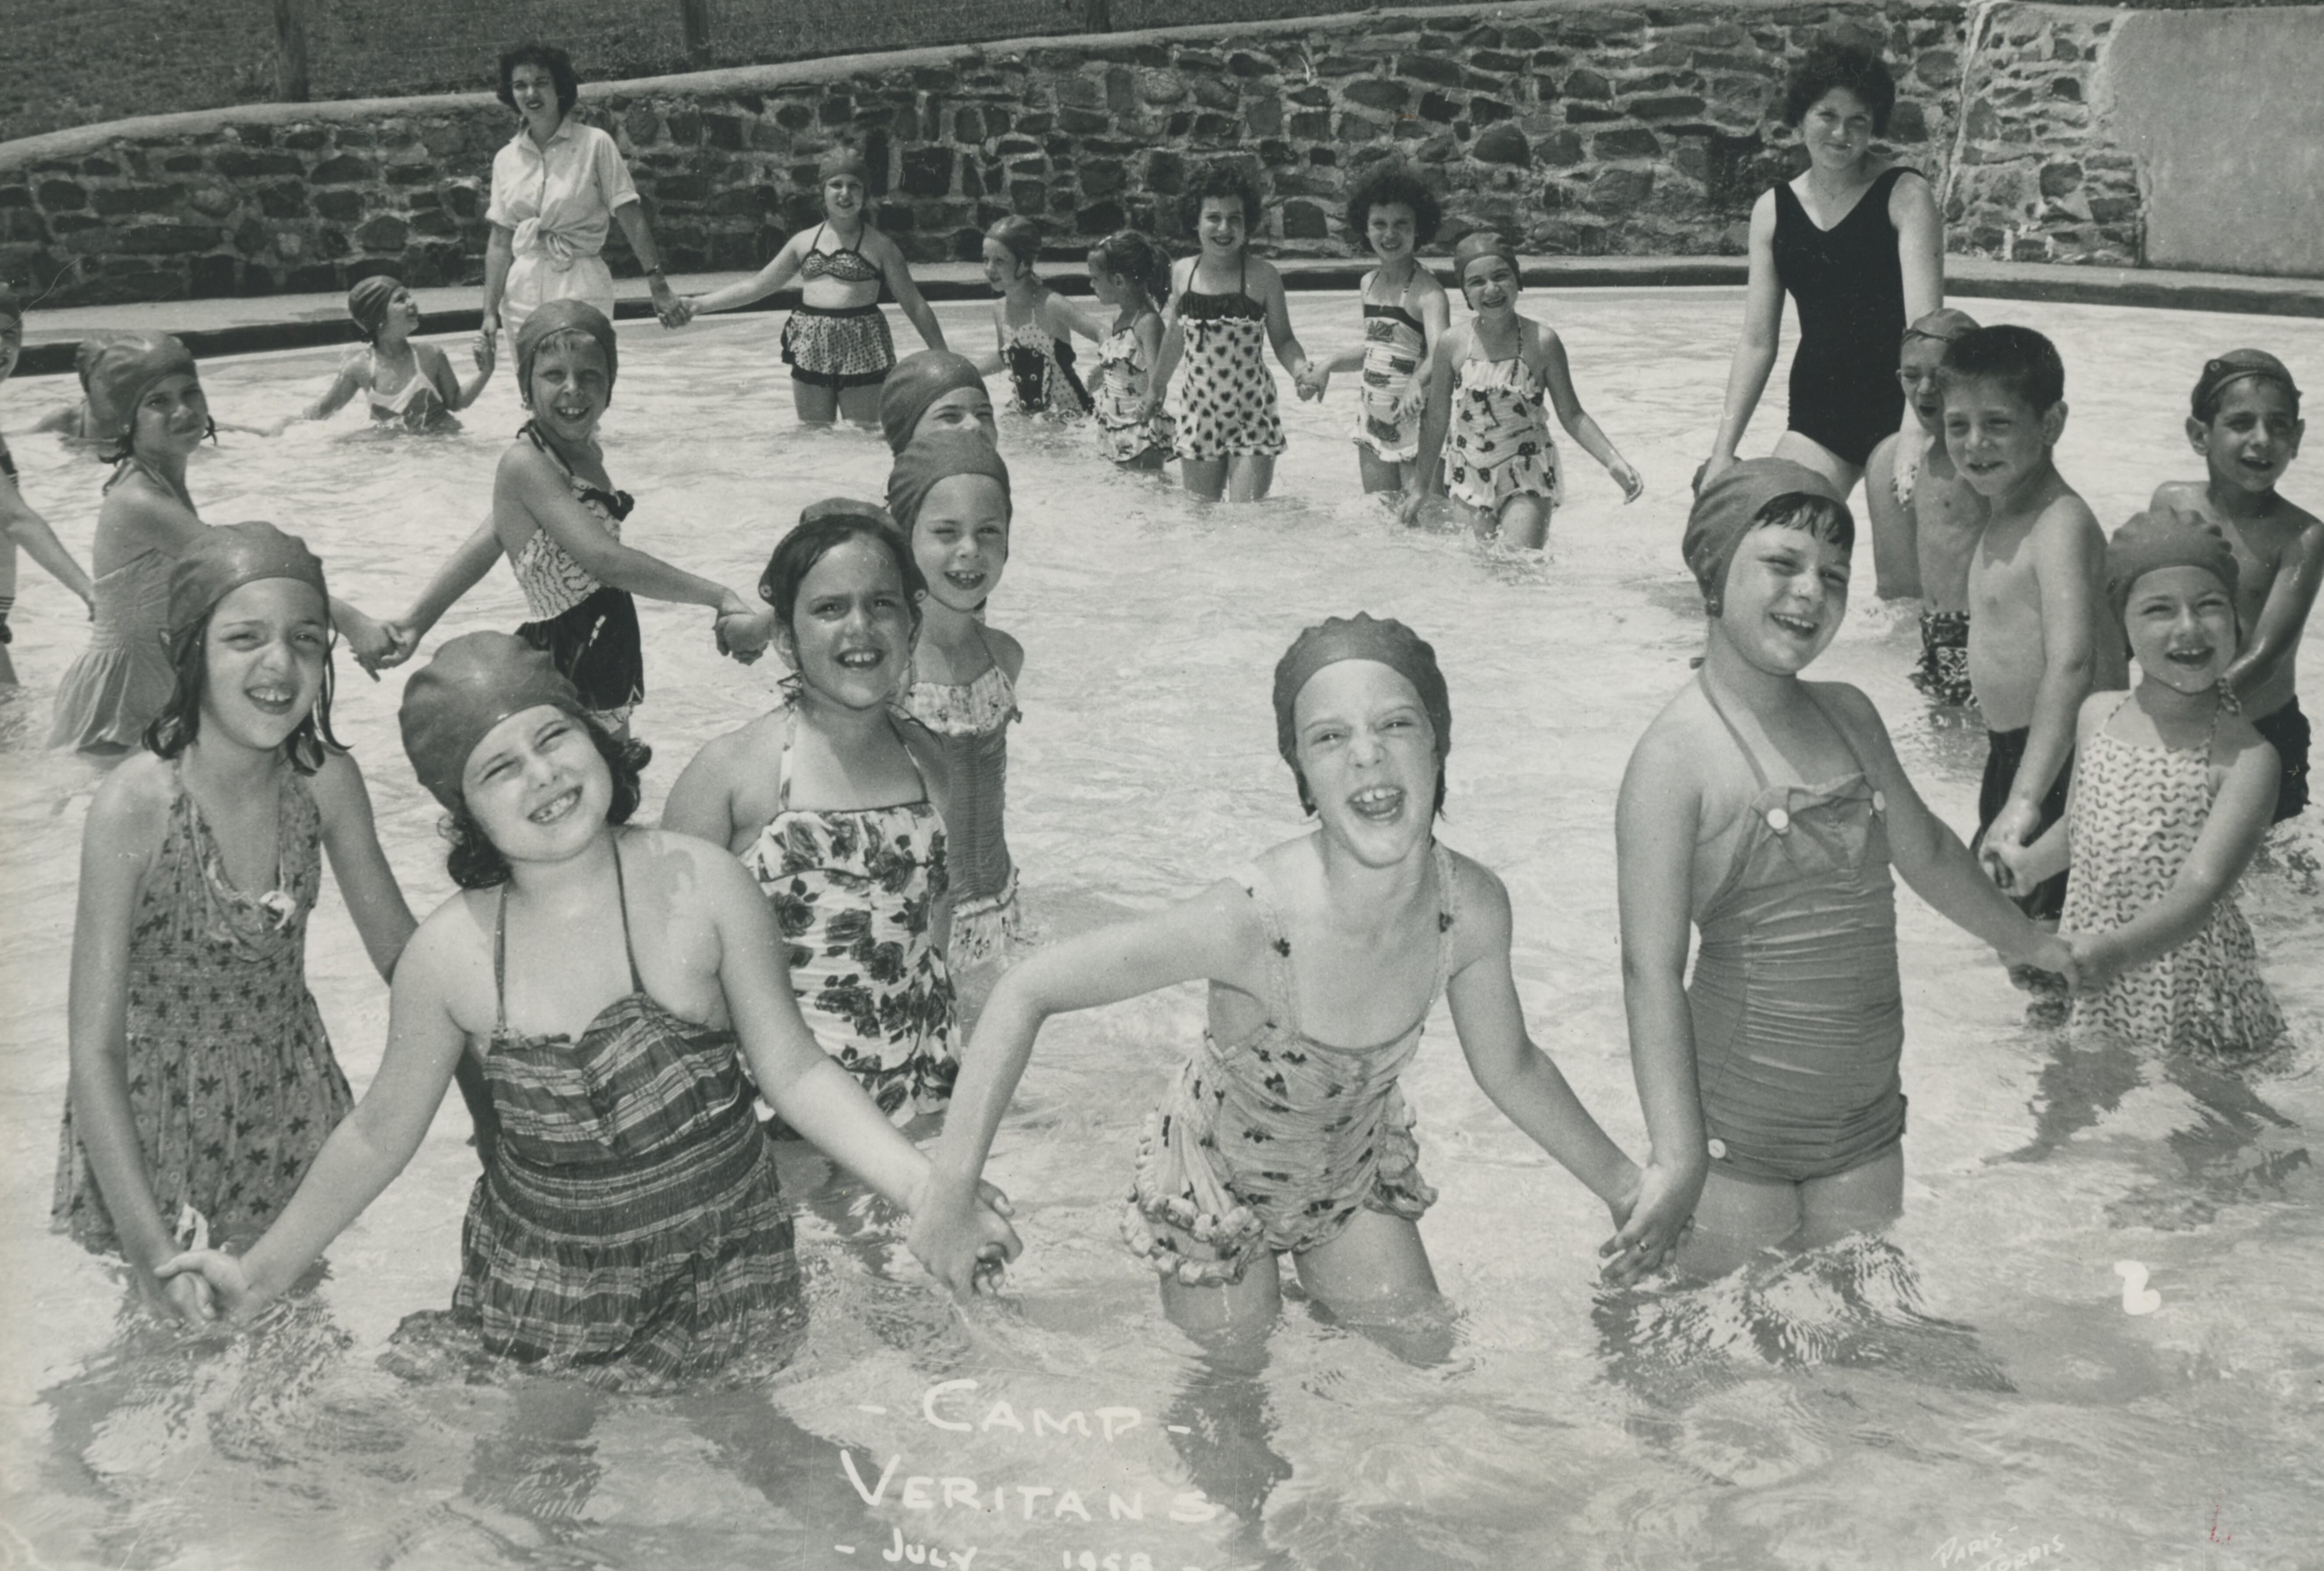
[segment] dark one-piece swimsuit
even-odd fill
[[[1891,193],[1897,180],[1914,171],[1899,164],[1877,175],[1848,214],[1828,230],[1815,225],[1787,181],[1775,187],[1775,263],[1778,280],[1796,302],[1801,337],[1790,372],[1788,427],[1861,468],[1879,441],[1899,430],[1904,398],[1895,375],[1905,312],[1897,232],[1887,215]]]

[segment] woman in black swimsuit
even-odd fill
[[[1791,369],[1787,427],[1773,451],[1826,475],[1843,496],[1857,483],[1873,448],[1903,422],[1904,400],[1895,374],[1904,324],[1942,305],[1942,232],[1931,188],[1915,171],[1888,162],[1872,150],[1873,138],[1886,132],[1895,96],[1895,84],[1876,52],[1858,45],[1824,42],[1812,48],[1787,88],[1786,120],[1799,130],[1811,162],[1800,175],[1764,194],[1754,206],[1749,230],[1749,276],[1743,330],[1732,359],[1723,411],[1702,482],[1729,467],[1775,361],[1784,292],[1791,293],[1799,312],[1802,337]],[[1917,577],[1911,541],[1875,539],[1876,585],[1881,596],[1911,593]]]

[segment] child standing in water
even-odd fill
[[[1872,452],[1866,471],[1866,506],[1876,539],[1898,538],[1899,556],[1914,563],[1917,577],[1896,591],[1921,595],[1922,658],[1909,678],[1918,689],[1940,705],[1962,708],[1975,703],[1968,669],[1969,566],[1987,520],[1985,500],[1964,481],[1945,447],[1940,369],[1947,345],[1978,325],[1964,312],[1945,308],[1917,319],[1907,328],[1900,351],[1898,378],[1918,428],[1886,438]]]
[[[452,815],[451,872],[463,889],[422,924],[396,973],[386,1054],[363,1101],[332,1136],[281,1217],[243,1256],[181,1255],[165,1269],[205,1277],[237,1318],[278,1295],[394,1179],[418,1147],[461,1060],[478,1058],[497,1110],[500,1136],[468,1206],[453,1314],[494,1357],[604,1386],[649,1386],[712,1372],[744,1354],[784,1361],[804,1331],[805,1311],[789,1220],[742,1067],[789,1122],[899,1207],[918,1203],[928,1167],[815,1047],[790,1001],[767,906],[728,855],[678,834],[621,827],[640,800],[634,751],[588,722],[579,696],[540,652],[505,634],[481,633],[453,640],[407,684],[401,716],[405,748],[421,781]],[[1005,1223],[988,1214],[985,1259],[1014,1243]]]
[[[1553,512],[1563,497],[1557,448],[1545,420],[1545,395],[1568,433],[1616,478],[1628,503],[1643,493],[1644,480],[1614,448],[1577,400],[1563,343],[1553,329],[1516,312],[1520,286],[1517,253],[1502,235],[1480,229],[1465,236],[1455,251],[1454,270],[1473,318],[1448,332],[1434,362],[1426,420],[1411,475],[1418,489],[1409,494],[1406,516],[1413,516],[1423,494],[1448,492],[1472,531],[1527,550],[1545,546]]]
[[[892,454],[899,456],[917,439],[939,432],[967,430],[982,435],[988,444],[998,445],[997,421],[982,373],[966,357],[946,350],[921,350],[899,361],[882,386],[880,405],[881,429]]]
[[[19,547],[80,598],[95,614],[95,593],[88,578],[42,517],[26,503],[20,493],[18,472],[4,439],[0,440],[0,687],[14,687],[17,679],[5,646],[13,640],[7,623],[16,597],[16,551]],[[5,383],[14,372],[21,352],[24,308],[22,299],[4,282],[0,282],[0,383]]]
[[[2065,818],[2029,848],[2001,856],[2010,882],[2032,884],[2072,864],[2061,923],[2086,992],[2075,1001],[2074,1020],[2144,1046],[2192,1050],[2234,1062],[2282,1046],[2286,1024],[2258,972],[2254,940],[2233,893],[2268,827],[2282,776],[2276,753],[2253,724],[2234,711],[2231,674],[2237,661],[2239,559],[2219,528],[2202,518],[2159,506],[2127,522],[2107,548],[2106,588],[2114,621],[2124,629],[2142,679],[2132,693],[2098,692],[2086,698],[2079,717],[2077,767]]]
[[[673,786],[663,812],[663,827],[717,843],[742,860],[774,909],[788,955],[792,993],[816,1039],[898,1124],[945,1106],[955,1074],[954,985],[936,939],[947,873],[941,756],[932,747],[916,754],[892,707],[908,671],[926,587],[907,543],[875,504],[835,497],[811,505],[776,547],[759,588],[770,607],[773,642],[792,671],[782,707],[705,745]]]
[[[907,539],[927,590],[899,710],[927,732],[944,760],[950,924],[944,954],[953,973],[1006,954],[1018,935],[1017,874],[1004,836],[1007,727],[1020,718],[1015,693],[1025,653],[1015,638],[987,624],[983,615],[1008,561],[1013,508],[1007,465],[979,434],[952,431],[922,438],[898,457],[888,485],[888,511]]]
[[[992,307],[997,352],[978,366],[981,372],[1006,370],[1010,379],[1015,412],[1073,419],[1090,411],[1090,393],[1074,367],[1073,332],[1100,341],[1105,335],[1086,313],[1050,288],[1035,273],[1041,243],[1039,227],[1028,218],[1013,216],[996,221],[986,232],[982,245],[982,265],[987,282],[1001,297]]]
[[[2009,956],[2070,972],[2066,947],[2016,912],[1904,775],[1877,709],[1852,686],[1802,681],[1799,672],[1831,643],[1845,615],[1854,531],[1849,513],[1821,474],[1789,460],[1765,457],[1734,464],[1702,489],[1686,528],[1683,553],[1704,595],[1710,633],[1700,675],[1663,709],[1633,752],[1618,798],[1618,847],[1625,1004],[1655,1172],[1693,1202],[1697,1228],[1682,1266],[1720,1275],[1764,1248],[1808,1249],[1883,1226],[1902,1212],[1905,1105],[1898,1069],[1904,1036],[1890,864],[1942,914]],[[1702,932],[1692,980],[1686,975],[1690,928]]]
[[[329,418],[358,393],[364,393],[374,422],[399,424],[408,430],[449,432],[461,429],[453,412],[471,405],[489,381],[495,365],[489,337],[480,340],[476,349],[477,373],[467,384],[461,384],[441,347],[412,342],[422,316],[411,291],[392,275],[372,275],[358,282],[347,293],[347,310],[368,347],[350,355],[326,392],[293,419],[317,421]],[[273,429],[277,433],[290,422],[286,420]]]
[[[1101,341],[1092,395],[1102,452],[1120,467],[1158,471],[1168,459],[1174,439],[1173,422],[1166,413],[1151,412],[1148,399],[1161,347],[1163,322],[1157,302],[1169,296],[1170,262],[1159,246],[1138,231],[1122,229],[1091,249],[1086,265],[1096,299],[1117,312],[1111,328]]]
[[[2209,469],[2207,482],[2169,482],[2158,488],[2149,508],[2188,511],[2218,525],[2236,550],[2240,574],[2236,602],[2243,643],[2227,670],[2226,681],[2246,717],[2276,752],[2282,772],[2272,818],[2279,823],[2301,812],[2309,800],[2310,729],[2294,688],[2298,650],[2324,573],[2324,521],[2280,495],[2275,485],[2299,452],[2304,430],[2299,390],[2284,363],[2264,351],[2241,348],[2207,363],[2194,390],[2187,436]]]
[[[915,1219],[914,1251],[958,1293],[967,1291],[975,1271],[974,1185],[1042,1023],[1055,1014],[1115,1003],[1190,980],[1209,983],[1209,1029],[1142,1141],[1126,1236],[1158,1273],[1171,1317],[1194,1334],[1262,1331],[1279,1308],[1278,1255],[1292,1252],[1307,1291],[1340,1320],[1387,1324],[1440,1302],[1416,1222],[1433,1201],[1399,1084],[1437,995],[1448,996],[1462,1049],[1481,1087],[1513,1121],[1606,1202],[1621,1234],[1602,1249],[1619,1280],[1654,1267],[1676,1241],[1686,1210],[1616,1149],[1526,1033],[1509,967],[1510,917],[1507,893],[1494,874],[1434,840],[1451,725],[1448,691],[1431,649],[1399,623],[1359,615],[1307,628],[1278,663],[1273,685],[1278,745],[1319,830],[1267,851],[1255,864],[1176,907],[1047,947],[1001,977],[980,1021],[936,1160],[930,1203]]]
[[[1262,217],[1259,193],[1241,169],[1222,161],[1201,171],[1182,200],[1182,218],[1200,236],[1201,251],[1174,266],[1161,344],[1140,418],[1157,413],[1182,355],[1187,359],[1174,439],[1185,488],[1204,500],[1261,501],[1271,487],[1275,459],[1286,447],[1274,379],[1264,360],[1268,343],[1295,382],[1310,375],[1309,359],[1292,329],[1281,274],[1269,262],[1249,255],[1247,241]]]
[[[321,566],[300,541],[262,522],[207,529],[166,568],[169,697],[146,735],[150,749],[115,771],[97,791],[85,829],[71,975],[69,1094],[60,1141],[51,1224],[92,1251],[124,1253],[140,1282],[190,1320],[206,1310],[196,1280],[157,1281],[181,1224],[245,1243],[274,1221],[352,1100],[304,976],[304,942],[326,850],[357,930],[382,978],[392,977],[414,923],[379,846],[363,776],[331,733],[330,611]]]
[[[1449,298],[1433,273],[1418,262],[1418,248],[1435,239],[1442,210],[1434,196],[1407,171],[1390,165],[1378,170],[1359,187],[1348,204],[1349,230],[1364,237],[1381,263],[1360,286],[1366,343],[1314,368],[1302,392],[1321,399],[1334,371],[1360,370],[1360,384],[1353,434],[1365,494],[1404,493],[1418,457],[1428,396],[1430,359],[1449,328]]]

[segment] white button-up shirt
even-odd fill
[[[536,255],[561,272],[580,256],[595,257],[603,250],[613,210],[639,199],[625,162],[612,137],[601,129],[578,123],[568,114],[543,148],[522,128],[494,157],[488,222],[514,231],[513,249],[519,256]]]

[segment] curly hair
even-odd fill
[[[1796,129],[1814,105],[1834,89],[1844,89],[1858,98],[1871,114],[1875,135],[1886,134],[1896,98],[1895,82],[1876,50],[1861,44],[1830,39],[1812,43],[1788,79],[1784,102],[1784,123]]]
[[[825,555],[851,539],[869,539],[890,555],[897,566],[909,607],[913,629],[918,630],[927,585],[906,538],[894,523],[873,514],[874,504],[862,504],[863,511],[831,512],[803,520],[777,543],[758,585],[759,595],[776,611],[778,625],[785,637],[790,637],[798,597],[805,578]]]
[[[2037,331],[2014,323],[1968,331],[1949,343],[1940,369],[1941,385],[1948,387],[1965,379],[1995,381],[2038,411],[2046,411],[2063,399],[2065,376],[2062,360],[2052,341]]]
[[[1169,297],[1171,263],[1168,253],[1149,237],[1135,230],[1125,229],[1110,236],[1090,250],[1089,259],[1093,271],[1102,270],[1136,283],[1148,296],[1149,302],[1158,304]]]
[[[1366,235],[1371,209],[1380,206],[1403,205],[1411,211],[1416,221],[1416,245],[1426,245],[1437,237],[1443,213],[1438,199],[1417,177],[1398,164],[1384,164],[1360,182],[1350,199],[1346,214],[1351,234],[1360,244]]]
[[[447,871],[459,887],[469,891],[493,888],[508,882],[512,873],[508,862],[463,801],[441,820],[440,832],[448,843]],[[576,714],[574,717],[583,725],[612,774],[613,792],[604,820],[609,826],[623,825],[635,814],[642,799],[641,772],[652,755],[644,744],[611,733],[588,716]]]
[[[1222,159],[1202,166],[1179,202],[1181,221],[1191,229],[1197,225],[1204,201],[1207,199],[1236,199],[1241,206],[1247,235],[1257,229],[1264,212],[1261,199],[1252,178],[1239,162]]]
[[[172,693],[160,714],[146,727],[142,740],[149,750],[162,759],[176,759],[198,737],[202,703],[207,683],[207,635],[216,608],[180,632],[170,646],[174,679]],[[335,668],[327,649],[320,684],[314,705],[283,744],[288,759],[299,772],[311,776],[319,771],[326,758],[326,748],[343,754],[350,751],[331,731],[330,710],[335,687]]]
[[[555,86],[560,116],[570,113],[577,100],[579,79],[569,56],[564,49],[540,42],[527,42],[505,50],[499,59],[497,97],[502,103],[513,111],[516,107],[512,85],[513,71],[521,65],[531,64],[549,71]]]

